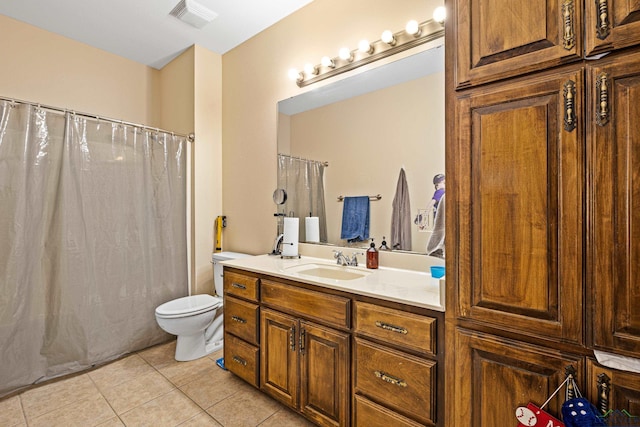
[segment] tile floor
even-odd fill
[[[215,360],[223,356],[221,351],[191,362],[178,362],[174,360],[175,340],[136,353],[92,371],[28,390],[20,394],[0,401],[0,426],[32,426],[37,427],[102,426],[106,427],[127,426],[173,427],[220,426],[230,427],[313,426],[308,421],[216,365]]]

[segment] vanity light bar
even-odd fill
[[[307,64],[304,71],[290,70],[289,75],[300,88],[343,73],[423,44],[444,36],[443,22],[431,19],[420,23],[411,20],[406,29],[393,33],[387,30],[382,35],[381,39],[370,43],[367,50],[365,40],[361,41],[359,47],[351,51],[347,48],[341,48],[339,56],[333,58],[323,57],[321,63],[315,66]]]

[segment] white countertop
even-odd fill
[[[343,267],[351,271],[356,271],[363,274],[363,277],[350,280],[339,280],[312,276],[294,271],[296,267],[311,264],[337,266],[334,260],[306,256],[291,259],[268,255],[260,255],[252,257],[223,261],[222,265],[281,278],[295,280],[323,287],[381,299],[444,312],[444,279],[431,278],[431,273],[385,267],[381,267],[377,269],[367,269],[363,266],[353,267]]]

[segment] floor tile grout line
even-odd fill
[[[91,376],[89,376],[90,380],[92,381],[102,397],[106,402],[113,412],[118,420],[124,425],[126,426],[124,422],[120,417],[116,410],[113,407],[107,398],[103,393],[101,387],[100,389]]]

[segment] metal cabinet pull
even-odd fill
[[[404,335],[408,334],[408,330],[405,328],[400,326],[396,326],[380,321],[376,321],[375,324],[377,327],[394,332],[404,334]]]
[[[247,365],[247,361],[243,359],[238,356],[234,355],[232,358],[233,361],[243,366],[245,366]]]
[[[246,286],[240,283],[233,282],[231,285],[233,287],[239,289],[246,290]]]
[[[608,6],[608,0],[595,0],[596,8],[596,35],[598,39],[603,40],[607,38],[610,33],[609,17]]]
[[[397,386],[405,388],[407,387],[407,383],[403,380],[397,378],[387,374],[387,373],[380,371],[375,371],[374,373],[376,376],[384,381]]]
[[[233,317],[232,315],[232,320],[239,323],[243,324],[247,322],[248,321],[240,317],[234,315]]]
[[[609,396],[611,389],[611,380],[606,373],[600,373],[597,377],[597,389],[598,393],[597,406],[598,411],[603,415],[607,414],[610,409],[609,406]]]
[[[305,354],[305,347],[306,331],[303,327],[300,332],[299,341],[299,346],[300,354]]]
[[[602,72],[596,77],[596,115],[595,119],[597,124],[602,127],[606,125],[609,121],[609,115],[610,111],[609,106],[609,88],[608,73]]]
[[[295,351],[295,327],[291,327],[290,330],[289,341],[290,349],[291,351]]]
[[[575,12],[574,7],[574,0],[564,0],[562,6],[563,30],[563,47],[567,50],[572,50],[575,46],[575,40],[576,38],[574,28],[574,16]]]
[[[564,85],[564,128],[567,132],[571,132],[576,129],[577,123],[575,108],[575,96],[576,84],[573,80],[568,80]]]

